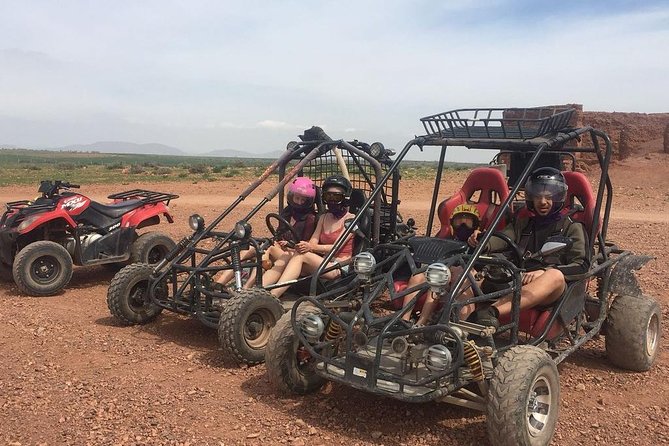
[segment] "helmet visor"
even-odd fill
[[[533,198],[544,197],[552,199],[555,202],[564,202],[567,191],[567,186],[562,182],[555,179],[550,178],[546,179],[541,179],[533,181],[529,181],[526,187],[525,191],[527,198]]]

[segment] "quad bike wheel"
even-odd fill
[[[124,325],[145,324],[153,320],[162,312],[162,308],[154,304],[148,294],[148,288],[153,267],[147,264],[135,263],[123,268],[115,275],[110,283],[107,295],[107,305],[112,315]]]
[[[159,232],[149,232],[141,235],[134,242],[131,247],[130,262],[134,263],[157,264],[176,246],[175,242],[166,234]]]
[[[632,371],[648,371],[656,359],[659,349],[661,334],[661,316],[660,307],[654,299],[644,296],[617,295],[611,306],[605,323],[606,327],[605,345],[608,358],[615,366]]]
[[[279,320],[270,335],[266,351],[266,366],[271,384],[277,389],[282,392],[298,394],[307,394],[317,391],[325,384],[326,380],[314,372],[307,350],[300,346],[299,341],[293,330],[290,313],[286,313]],[[312,307],[299,307],[296,316],[298,320],[309,314],[316,313],[316,309]]]
[[[556,365],[547,353],[535,346],[520,345],[513,347],[502,354],[495,369],[489,387],[486,424],[491,444],[495,446],[540,446],[549,445],[554,433],[559,411],[559,375]]]
[[[51,241],[37,241],[26,246],[16,255],[13,266],[13,278],[20,291],[31,296],[47,296],[56,294],[68,284],[72,276],[73,270],[73,264],[71,256],[63,246]]]
[[[251,365],[262,363],[265,358],[265,351],[271,330],[283,314],[283,308],[280,302],[268,292],[259,288],[247,289],[232,291],[232,297],[223,304],[218,329],[219,341],[224,351],[239,362]]]

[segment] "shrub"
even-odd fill
[[[123,163],[119,162],[117,162],[110,164],[106,165],[106,169],[111,170],[122,170],[124,167]]]
[[[129,170],[130,175],[131,174],[140,174],[145,172],[145,168],[138,164],[132,164]]]
[[[159,175],[169,175],[172,171],[170,168],[166,167],[158,167],[155,171],[156,174]]]
[[[35,165],[30,165],[26,167],[28,169],[26,170],[35,171],[39,171],[43,169],[39,166]]]
[[[188,174],[187,172],[182,172],[178,174],[178,177],[181,178],[185,178],[189,175]]]
[[[213,167],[212,170],[213,173],[220,173],[228,166],[219,165],[217,165]]]
[[[223,176],[227,178],[235,177],[235,176],[239,175],[239,171],[236,169],[230,169],[225,171],[223,175]]]
[[[203,164],[199,164],[191,166],[188,170],[190,174],[204,174],[209,172],[209,167]]]

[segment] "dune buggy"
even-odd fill
[[[113,316],[125,324],[143,324],[155,319],[163,309],[192,316],[208,326],[218,329],[220,343],[228,356],[242,363],[255,364],[264,361],[264,351],[270,330],[296,295],[320,292],[352,279],[352,275],[343,274],[339,279],[332,281],[317,280],[317,275],[296,280],[281,301],[274,298],[268,290],[281,284],[262,289],[262,254],[280,237],[291,243],[299,240],[291,230],[290,224],[273,211],[264,217],[258,213],[278,195],[280,213],[284,203],[284,188],[295,176],[308,176],[319,186],[327,176],[338,173],[348,177],[353,186],[350,207],[352,213],[367,200],[366,212],[358,218],[355,234],[355,251],[383,242],[387,242],[410,230],[397,213],[399,172],[396,168],[385,186],[378,187],[380,179],[385,176],[391,163],[388,151],[379,143],[369,144],[357,141],[331,140],[321,129],[314,127],[300,136],[301,142],[291,142],[282,156],[275,161],[254,181],[216,218],[207,227],[199,214],[191,216],[190,223],[193,233],[179,242],[177,248],[162,262],[154,267],[141,264],[130,265],[119,272],[112,281],[108,293],[108,305]],[[241,219],[231,222],[230,214],[260,186],[277,173],[278,181]],[[231,287],[221,288],[213,286],[217,273],[234,270],[234,281]],[[346,240],[340,237],[318,271],[326,271],[325,266]],[[244,289],[244,274],[255,269],[255,287]],[[257,254],[249,260],[242,260],[240,253],[252,246]],[[271,236],[265,237],[255,234],[258,224],[267,226]],[[322,209],[322,203],[317,192],[316,204]],[[227,223],[227,231],[220,229]]]
[[[595,335],[605,334],[607,356],[614,365],[634,371],[648,371],[657,356],[661,334],[659,305],[651,298],[643,295],[633,272],[650,259],[620,248],[606,240],[613,190],[608,170],[612,149],[608,135],[591,127],[573,128],[567,126],[573,109],[466,109],[422,118],[426,134],[408,142],[382,180],[387,180],[411,148],[433,146],[441,150],[426,234],[377,246],[354,257],[355,279],[319,296],[302,296],[275,326],[268,343],[266,361],[271,383],[281,390],[301,394],[317,390],[329,379],[367,392],[411,402],[442,401],[486,412],[489,439],[493,445],[549,445],[558,417],[560,384],[557,365]],[[526,178],[539,165],[562,167],[564,159],[580,152],[595,157],[601,170],[595,190],[584,175],[572,170],[563,172],[569,187],[566,210],[574,221],[585,225],[592,262],[588,272],[570,280],[561,298],[551,306],[520,311],[521,274],[527,262],[557,253],[570,242],[563,237],[550,240],[530,259],[507,236],[508,256],[483,255],[482,248],[491,237],[504,237],[499,231],[518,204]],[[499,150],[508,155],[513,181],[507,182],[499,166],[476,168],[455,195],[437,205],[444,155],[449,146]],[[469,253],[466,243],[447,238],[450,211],[461,202],[477,205],[487,231],[477,248]],[[488,303],[512,294],[512,314],[497,328],[459,319],[463,305]],[[413,310],[421,297],[421,292],[405,305],[402,298],[415,291],[425,292],[429,289],[439,297],[441,305],[429,325],[418,327],[402,321],[402,315]],[[406,288],[406,277],[425,271],[426,283]],[[436,237],[430,236],[435,217],[443,224]],[[582,137],[589,138],[592,146],[575,145]],[[348,295],[330,306],[330,296]],[[459,267],[463,273],[451,276],[452,267]],[[474,293],[463,294],[468,285]]]
[[[53,181],[47,180],[41,182],[38,192],[42,194],[33,201],[25,200],[6,203],[6,210],[0,219],[0,267],[5,278],[13,277],[18,289],[29,295],[38,296],[54,295],[70,282],[74,265],[86,266],[104,264],[117,264],[129,260],[136,262],[158,263],[176,244],[166,235],[158,232],[148,232],[140,235],[137,231],[143,227],[159,224],[161,214],[171,223],[172,219],[167,206],[176,195],[137,189],[110,195],[112,203],[104,204],[93,201],[83,195],[69,191],[81,186],[59,180]]]

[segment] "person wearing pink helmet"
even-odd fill
[[[280,215],[290,223],[301,241],[309,241],[316,227],[318,218],[315,208],[316,187],[313,181],[307,177],[297,177],[288,185],[286,197],[286,204]],[[274,264],[282,268],[294,254],[295,250],[288,248],[286,240],[279,240],[266,251],[263,257],[263,268],[268,271]],[[231,281],[234,275],[234,270],[225,270],[216,280],[217,284],[224,285]],[[255,248],[251,248],[242,253],[241,260],[247,260],[256,255]],[[246,282],[245,287],[249,288],[254,284],[255,274],[254,268]]]

